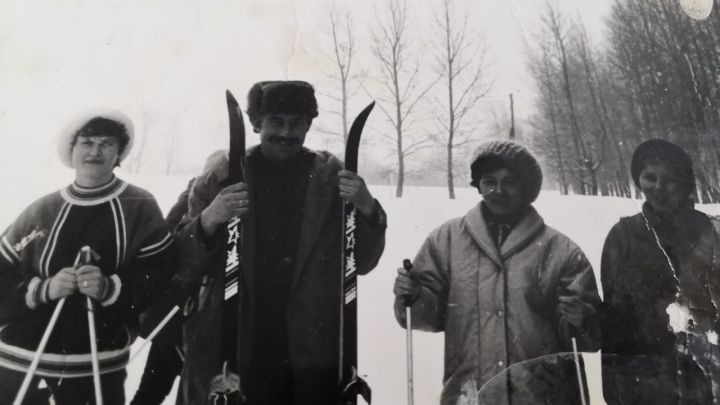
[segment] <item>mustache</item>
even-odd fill
[[[269,140],[272,142],[289,144],[292,145],[299,144],[299,139],[293,138],[287,138],[279,136],[270,136]]]

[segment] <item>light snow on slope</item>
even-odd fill
[[[468,188],[457,189],[457,200],[448,200],[446,189],[437,187],[407,187],[403,198],[394,198],[394,188],[386,186],[371,186],[371,191],[384,207],[388,215],[387,243],[384,254],[377,268],[370,274],[359,278],[359,370],[366,378],[373,390],[373,398],[378,405],[406,403],[405,330],[400,328],[394,318],[392,307],[394,298],[392,288],[397,268],[401,265],[404,258],[412,258],[428,233],[449,219],[463,215],[480,201],[476,190]],[[632,215],[638,212],[640,202],[629,199],[606,197],[562,196],[555,192],[542,192],[535,206],[547,224],[566,234],[583,249],[595,269],[598,282],[600,257],[605,236],[619,217]],[[443,358],[443,335],[414,331],[415,403],[419,405],[437,404],[442,386]],[[34,178],[5,198],[0,215],[0,225],[3,229],[33,200],[71,181],[64,171],[41,179]],[[170,208],[188,181],[189,177],[133,176],[120,172],[119,176],[152,192],[165,213]],[[586,356],[593,404],[601,404],[598,356]],[[129,374],[126,386],[129,401],[139,383],[147,350],[128,367]],[[697,206],[700,210],[713,214],[720,213],[720,206]],[[174,404],[174,398],[168,398],[164,404]]]

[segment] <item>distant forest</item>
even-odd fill
[[[704,203],[720,203],[720,17],[717,0],[712,14],[706,20],[694,20],[685,15],[677,0],[615,0],[607,19],[606,39],[591,41],[582,22],[565,14],[549,3],[544,11],[538,47],[530,58],[530,69],[537,84],[539,94],[535,114],[530,118],[528,132],[535,150],[542,152],[546,169],[564,194],[633,196],[629,167],[632,151],[642,141],[653,138],[667,139],[684,147],[694,160],[697,180],[698,201]]]

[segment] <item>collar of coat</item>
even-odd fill
[[[678,210],[670,215],[662,216],[658,215],[647,202],[643,203],[641,215],[636,216],[642,223],[644,229],[655,232],[653,237],[658,237],[664,249],[683,250],[690,252],[696,249],[698,241],[705,235],[710,235],[714,232],[713,224],[707,215],[694,209],[694,203],[690,200]]]
[[[647,201],[643,203],[641,211],[643,216],[648,223],[649,226],[656,228],[674,228],[679,225],[683,225],[694,218],[696,212],[694,209],[694,200],[688,199],[683,202],[678,210],[668,215],[659,215]]]
[[[504,261],[512,255],[522,249],[540,233],[545,227],[543,219],[532,206],[528,209],[527,213],[517,224],[511,231],[504,243],[498,248],[491,235],[488,224],[481,212],[481,203],[478,203],[475,207],[468,212],[465,217],[465,224],[472,238],[486,255],[502,269],[504,266]]]

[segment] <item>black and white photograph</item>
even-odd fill
[[[4,0],[0,2],[0,204],[0,404],[15,405],[498,405],[712,405],[720,402],[720,3],[714,0],[162,0],[154,1]]]

